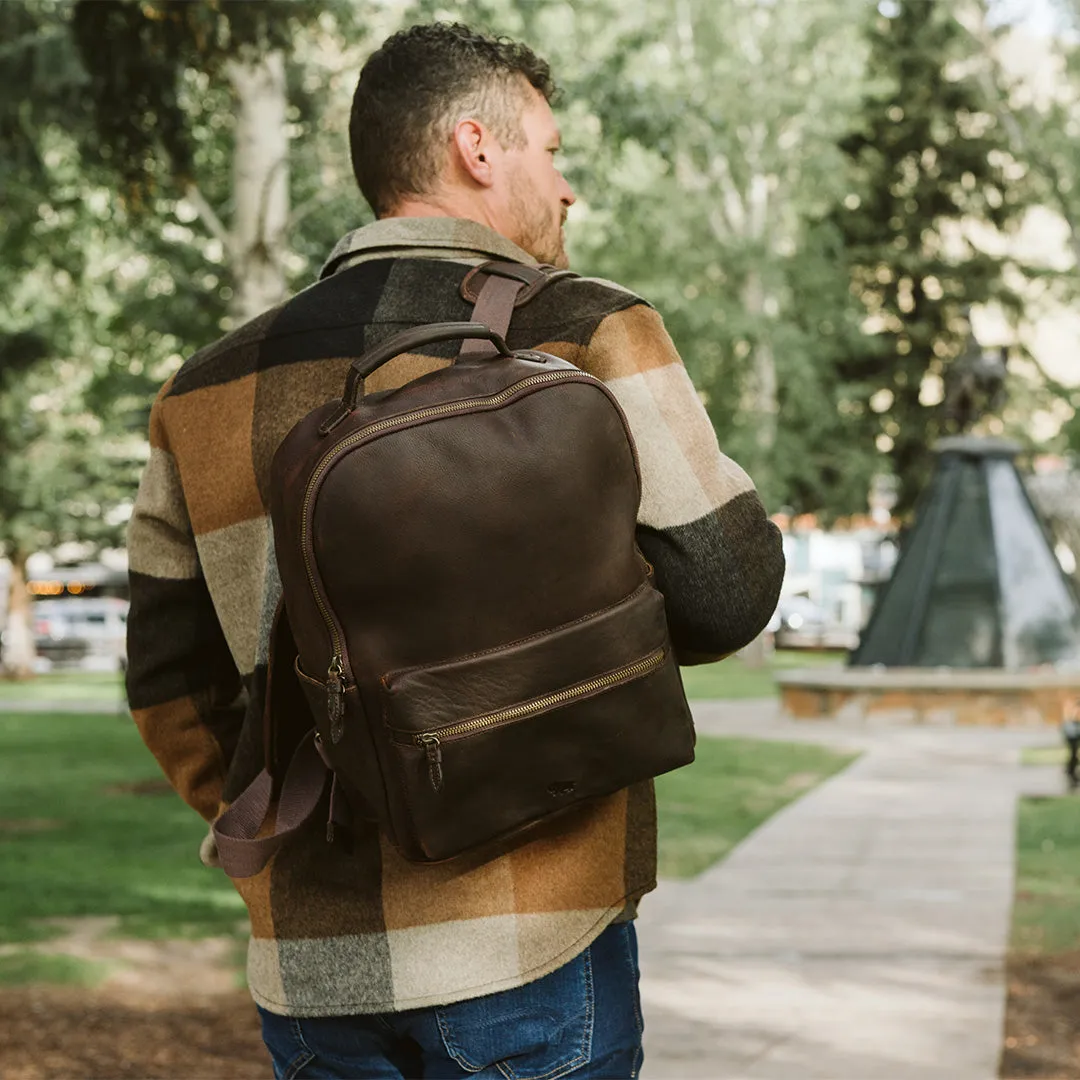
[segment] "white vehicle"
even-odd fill
[[[842,625],[830,616],[824,608],[807,597],[799,594],[794,594],[781,598],[771,624],[775,634],[774,642],[777,648],[850,649],[857,645],[858,635],[851,629]]]
[[[35,601],[31,606],[31,617],[39,672],[69,669],[89,671],[122,671],[126,661],[126,623],[129,604],[127,600],[111,597],[59,597]]]

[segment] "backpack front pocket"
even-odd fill
[[[517,829],[586,798],[606,794],[691,761],[693,756],[693,728],[668,638],[662,596],[646,583],[622,602],[550,632],[448,662],[391,673],[382,679],[386,730],[400,768],[414,835],[429,859],[444,858]]]

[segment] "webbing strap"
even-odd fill
[[[300,742],[289,765],[281,791],[273,832],[264,836],[259,835],[269,815],[273,785],[271,774],[264,769],[219,818],[212,827],[222,867],[231,878],[251,877],[260,872],[282,845],[298,833],[313,816],[322,798],[329,770],[316,749],[313,730]]]

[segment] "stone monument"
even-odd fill
[[[892,576],[879,592],[869,621],[846,669],[822,672],[797,671],[779,675],[786,707],[795,715],[829,714],[843,708],[864,713],[889,709],[943,722],[1060,722],[1064,702],[1080,691],[1080,599],[1057,559],[1050,536],[1027,491],[1015,464],[1022,447],[1007,440],[971,434],[969,428],[1004,405],[1006,366],[1004,352],[985,353],[971,335],[966,350],[950,367],[943,408],[958,433],[937,443],[935,472],[918,505]]]

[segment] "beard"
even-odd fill
[[[563,225],[567,211],[561,204],[553,208],[540,195],[530,177],[523,171],[519,171],[511,190],[510,209],[518,228],[517,245],[542,263],[547,263],[562,269],[568,268],[569,262],[566,252]]]

